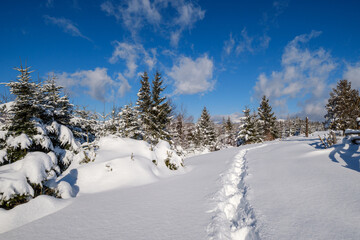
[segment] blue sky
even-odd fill
[[[105,102],[106,112],[114,105],[121,106],[137,99],[136,94],[139,88],[139,74],[146,70],[152,78],[156,70],[161,72],[167,86],[166,93],[180,109],[182,105],[197,120],[203,106],[207,107],[212,115],[228,115],[241,112],[245,106],[256,109],[261,95],[266,94],[278,116],[296,115],[321,120],[325,112],[324,107],[330,90],[339,79],[348,78],[357,90],[360,86],[360,18],[358,1],[299,1],[249,1],[228,1],[150,0],[98,1],[70,0],[14,1],[1,1],[0,16],[0,82],[15,80],[16,73],[12,68],[19,65],[20,58],[35,70],[32,76],[35,81],[38,77],[45,79],[48,73],[56,72],[59,83],[65,86],[75,104],[85,105],[92,110],[103,111]]]

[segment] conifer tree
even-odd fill
[[[276,118],[274,112],[272,112],[272,108],[269,103],[269,99],[264,95],[262,98],[262,100],[258,109],[259,120],[261,121],[261,128],[262,126],[261,132],[262,138],[265,140],[273,140],[278,137],[278,133],[276,127]]]
[[[73,105],[69,101],[67,95],[61,96],[61,91],[63,87],[57,85],[55,79],[56,81],[56,77],[54,74],[42,87],[40,90],[42,93],[43,98],[41,102],[43,107],[43,114],[40,114],[41,118],[44,122],[49,123],[55,121],[61,124],[68,126],[70,123],[71,115],[72,117]]]
[[[200,144],[204,146],[209,147],[210,147],[211,150],[215,150],[216,136],[215,127],[214,129],[214,124],[211,120],[211,117],[209,113],[206,108],[205,106],[202,111],[201,117],[199,119],[197,123],[196,131],[197,136],[196,137],[199,145]]]
[[[136,139],[140,139],[141,135],[141,123],[139,117],[138,119],[139,114],[136,108],[133,107],[132,104],[128,104],[123,107],[119,114],[120,119],[119,120],[119,131],[121,136]]]
[[[327,113],[325,117],[330,128],[336,130],[341,130],[344,132],[346,128],[351,128],[355,129],[357,126],[356,122],[356,118],[360,116],[360,102],[359,91],[351,88],[351,82],[344,80],[340,80],[337,84],[336,88],[333,88],[330,93],[330,97],[326,106]]]
[[[20,66],[20,68],[14,68],[20,73],[17,77],[17,81],[11,82],[6,85],[10,87],[11,94],[15,95],[16,98],[12,107],[11,112],[13,114],[13,118],[9,128],[9,130],[12,134],[19,135],[24,133],[30,136],[36,134],[36,131],[32,119],[37,111],[37,105],[35,100],[37,85],[31,81],[30,71],[30,67],[24,67]]]
[[[262,140],[260,136],[259,129],[259,123],[255,112],[252,114],[250,114],[250,109],[246,107],[245,110],[243,110],[245,118],[244,123],[240,128],[239,134],[238,134],[237,138],[238,144],[249,144],[261,142]]]
[[[156,72],[154,79],[152,82],[152,99],[151,115],[152,133],[157,139],[170,140],[170,136],[168,132],[167,128],[171,120],[171,107],[168,101],[166,101],[166,97],[162,97],[161,94],[164,91],[165,87],[163,87],[163,81],[159,72]]]
[[[137,95],[138,99],[136,103],[140,116],[140,119],[142,123],[143,136],[141,137],[145,140],[153,141],[154,139],[151,133],[152,126],[151,111],[152,103],[149,79],[146,71],[144,73],[141,77],[140,84],[141,82],[141,87]]]
[[[229,116],[225,122],[225,120],[223,117],[223,131],[225,135],[224,140],[225,138],[225,143],[229,145],[233,145],[234,139],[234,127],[232,122],[231,121],[230,117]]]

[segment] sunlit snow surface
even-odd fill
[[[316,134],[308,139],[296,137],[281,141],[270,142],[263,145],[251,145],[229,149],[186,159],[183,172],[168,173],[161,167],[153,169],[151,164],[143,163],[136,167],[132,165],[134,160],[126,158],[121,152],[134,151],[130,149],[103,148],[99,153],[99,162],[69,169],[68,182],[78,187],[77,197],[65,200],[48,197],[39,197],[10,211],[0,210],[0,225],[14,229],[0,235],[0,239],[360,239],[360,196],[359,147],[345,142],[326,150],[321,148]],[[151,159],[151,154],[142,151],[140,147],[138,156],[134,150],[135,161],[141,162],[143,158]],[[131,180],[126,180],[125,174],[131,175]],[[17,222],[29,223],[20,227]],[[125,163],[116,163],[121,160]],[[29,218],[32,213],[33,219]]]

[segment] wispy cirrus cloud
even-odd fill
[[[163,35],[169,37],[171,45],[177,47],[183,31],[192,29],[196,22],[203,19],[205,15],[205,11],[200,8],[197,4],[190,1],[182,0],[175,1],[171,0],[126,0],[121,3],[115,4],[110,1],[106,1],[101,4],[101,10],[104,11],[107,15],[115,17],[115,19],[123,24],[125,28],[129,30],[134,38],[136,38],[139,32],[144,26],[149,25],[161,32],[167,32]],[[169,16],[168,12],[173,12],[177,13]]]
[[[45,23],[55,25],[61,28],[64,32],[76,37],[80,37],[92,42],[92,40],[86,36],[82,34],[80,30],[78,28],[75,23],[74,23],[70,20],[62,17],[58,18],[49,16],[50,15],[44,15],[43,18],[44,16]]]
[[[269,76],[264,73],[260,74],[254,88],[256,97],[264,95],[268,97],[279,107],[286,107],[289,99],[297,99],[297,105],[302,108],[301,113],[320,120],[324,114],[324,102],[327,96],[329,75],[337,66],[335,59],[331,56],[330,52],[322,48],[311,50],[305,46],[310,40],[319,36],[322,33],[318,31],[312,31],[311,33],[298,36],[288,43],[284,50],[281,61],[282,66],[280,71],[273,71]]]
[[[271,40],[269,36],[265,33],[261,36],[257,35],[249,35],[247,29],[245,28],[244,27],[239,36],[235,37],[234,38],[233,33],[230,33],[229,38],[229,39],[224,42],[223,51],[224,55],[230,55],[234,53],[238,55],[242,53],[254,53],[267,49],[269,45],[270,40]]]

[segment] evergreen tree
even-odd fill
[[[223,128],[222,126],[224,136],[225,144],[230,145],[234,145],[234,127],[232,122],[231,121],[230,117],[229,116],[225,122],[225,120],[223,117]]]
[[[214,124],[211,120],[211,117],[209,113],[206,108],[205,106],[202,111],[201,117],[199,119],[197,123],[196,130],[196,135],[197,143],[203,145],[201,146],[210,147],[211,150],[215,150],[216,138],[216,134],[214,126]]]
[[[97,133],[99,129],[97,129],[98,125],[99,125],[97,121],[97,115],[88,110],[84,105],[82,108],[78,106],[76,110],[75,111],[75,116],[71,121],[71,127],[73,131],[76,138],[80,140],[81,143],[87,142],[88,143],[92,142],[95,138],[95,134]]]
[[[123,107],[119,114],[120,119],[119,122],[119,131],[121,136],[136,139],[140,139],[141,135],[141,123],[139,117],[138,119],[139,114],[136,108],[133,107],[132,104],[128,104]]]
[[[260,136],[259,129],[259,122],[257,118],[256,113],[250,114],[250,109],[246,107],[243,111],[245,116],[244,123],[240,128],[239,135],[238,133],[237,140],[238,144],[249,144],[261,142],[262,140]]]
[[[42,87],[41,90],[42,94],[39,96],[42,96],[42,101],[40,101],[43,107],[43,114],[40,114],[40,118],[46,123],[51,123],[49,122],[55,121],[59,123],[67,126],[70,124],[70,120],[72,116],[73,106],[69,101],[67,95],[61,96],[62,87],[57,85],[55,81],[57,76],[53,75]]]
[[[360,116],[360,102],[359,91],[351,88],[351,82],[344,80],[340,80],[337,84],[336,88],[333,88],[330,93],[330,97],[326,106],[327,113],[325,117],[330,128],[336,130],[342,130],[343,132],[348,128],[357,129],[356,118]]]
[[[20,73],[17,77],[17,81],[11,82],[6,85],[10,87],[11,94],[15,95],[16,98],[12,107],[11,112],[13,116],[11,123],[9,127],[9,131],[13,134],[18,135],[24,133],[30,136],[36,134],[36,131],[32,119],[37,111],[37,105],[34,96],[36,96],[37,84],[31,82],[30,67],[24,67],[20,66],[20,68],[14,68]]]
[[[142,123],[142,128],[143,132],[142,137],[145,140],[154,141],[154,138],[152,134],[151,135],[151,130],[153,127],[151,115],[151,111],[152,103],[149,79],[146,71],[144,73],[141,77],[140,84],[141,82],[141,87],[137,95],[138,99],[136,103],[138,111],[139,111],[141,123]]]
[[[167,128],[170,123],[171,119],[171,107],[168,101],[166,101],[166,97],[161,97],[161,93],[164,91],[165,87],[162,86],[163,84],[160,73],[156,72],[154,79],[152,82],[152,93],[151,122],[152,126],[151,128],[153,137],[154,135],[156,139],[170,140],[170,136],[168,132]]]
[[[272,112],[272,108],[269,103],[269,99],[264,95],[260,104],[260,107],[258,108],[259,120],[261,121],[261,125],[262,129],[261,130],[261,134],[264,140],[273,140],[278,137],[278,133],[275,125],[276,123],[276,118],[274,112]]]

